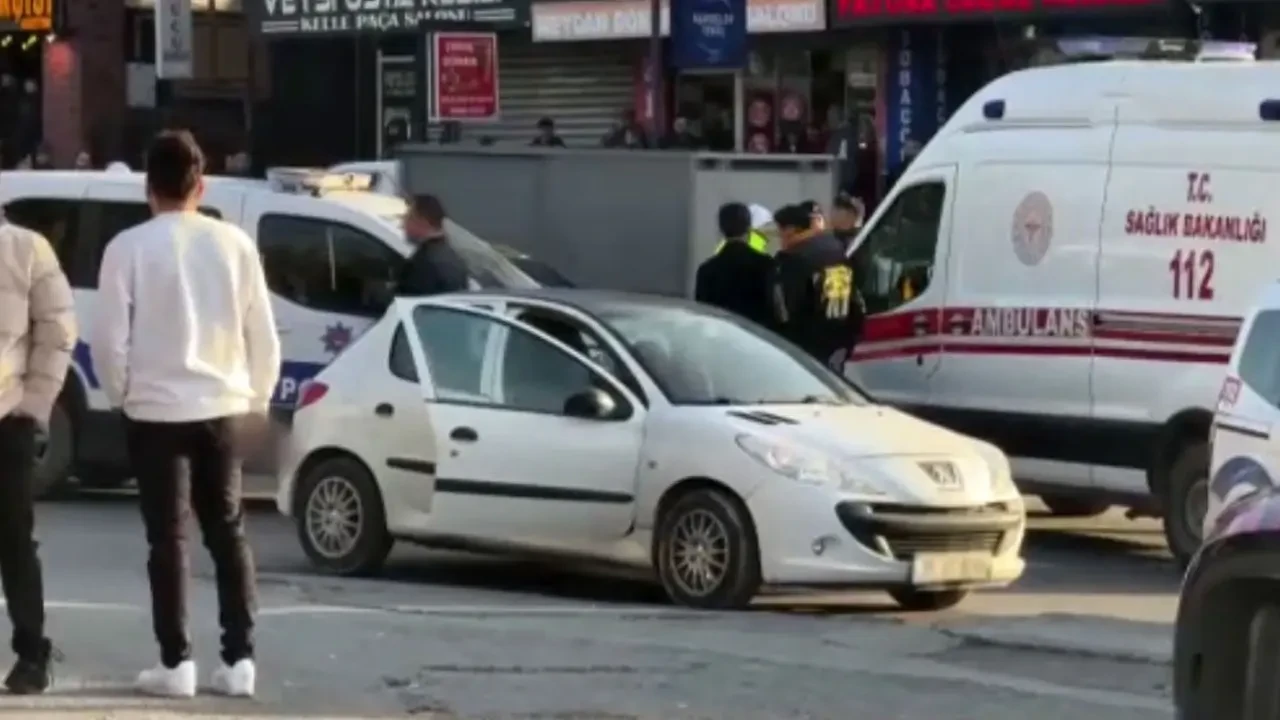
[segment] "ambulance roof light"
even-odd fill
[[[273,190],[279,192],[320,196],[328,192],[347,191],[368,191],[372,189],[375,179],[374,174],[353,172],[333,173],[321,168],[298,168],[280,167],[267,169],[266,177]]]
[[[993,120],[998,120],[1003,118],[1005,113],[1005,100],[993,100],[986,102],[983,106],[983,114],[986,119]]]

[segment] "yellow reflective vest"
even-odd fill
[[[748,235],[747,243],[750,248],[761,254],[768,254],[768,239],[762,234],[754,230]],[[728,241],[722,239],[715,249],[715,254],[719,254]]]

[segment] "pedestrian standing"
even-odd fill
[[[52,409],[64,383],[76,337],[73,295],[53,249],[42,235],[9,223],[0,216],[0,578],[13,631],[11,647],[18,660],[4,681],[11,694],[43,693],[51,683],[50,666],[52,647],[44,632],[45,620],[42,575],[34,533],[34,474],[37,432],[47,429]]]
[[[752,217],[748,207],[740,203],[728,203],[719,208],[718,223],[723,241],[716,253],[698,267],[695,278],[695,298],[698,302],[712,305],[737,314],[760,325],[769,325],[772,315],[769,297],[769,284],[772,272],[773,260],[767,253],[752,246]]]
[[[399,295],[418,296],[463,291],[469,289],[469,273],[465,262],[451,245],[445,231],[446,214],[442,203],[436,196],[423,194],[413,197],[404,222],[404,229],[407,241],[415,249],[403,268],[397,290]]]
[[[269,296],[255,244],[240,228],[198,212],[204,189],[204,155],[189,132],[163,132],[153,141],[146,158],[146,192],[154,218],[118,234],[107,246],[101,265],[92,354],[104,391],[113,406],[122,408],[149,551],[148,563],[154,632],[160,648],[160,665],[139,673],[138,687],[147,694],[188,698],[196,692],[196,670],[187,626],[188,560],[186,552],[186,517],[193,510],[214,564],[222,635],[221,666],[212,674],[212,689],[226,695],[252,696],[255,689],[253,630],[256,591],[254,567],[242,516],[241,465],[255,428],[262,428],[279,369],[280,353]]]

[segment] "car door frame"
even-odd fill
[[[425,352],[416,333],[413,312],[420,307],[433,307],[469,314],[492,322],[499,328],[487,340],[480,384],[490,397],[499,397],[500,365],[504,358],[506,338],[514,327],[557,349],[607,383],[611,391],[630,404],[632,415],[626,419],[598,422],[625,423],[636,436],[626,502],[582,497],[581,490],[591,491],[575,484],[561,489],[552,483],[545,484],[545,492],[501,496],[513,509],[518,508],[525,532],[504,535],[501,531],[490,531],[491,539],[530,541],[612,540],[620,538],[633,527],[647,414],[646,403],[604,368],[549,335],[506,314],[509,305],[503,304],[490,311],[477,306],[491,303],[482,297],[470,302],[458,297],[397,298],[393,304],[405,332],[418,374],[420,392],[431,416],[431,405],[439,402]],[[478,488],[474,493],[458,493],[480,501],[467,503],[467,517],[484,517],[484,498],[497,495]],[[431,523],[432,532],[442,531],[446,534],[467,534],[471,527],[449,527],[449,517],[440,517]],[[535,413],[505,407],[469,406],[477,411],[526,416]],[[430,424],[439,448],[447,442],[445,424],[432,417]],[[591,514],[582,512],[584,505],[611,509],[607,517],[597,524]],[[602,525],[612,529],[608,532],[588,532],[583,529]],[[535,538],[529,528],[549,528],[548,532]],[[440,482],[438,468],[432,480],[434,496]],[[618,495],[617,488],[605,488],[598,495]],[[485,523],[492,530],[498,523]],[[437,458],[442,457],[442,450],[437,450]],[[465,483],[472,479],[458,478]]]

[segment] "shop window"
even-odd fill
[[[402,257],[373,236],[341,223],[323,220],[282,215],[266,215],[261,219],[258,229],[258,241],[268,285],[274,293],[297,304],[316,310],[377,318],[385,311],[404,262]]]
[[[72,200],[42,199],[23,199],[14,201],[3,207],[4,218],[9,222],[40,233],[47,239],[55,251],[64,270],[70,267],[79,230],[80,203]]]
[[[855,281],[870,313],[881,313],[896,309],[924,293],[931,283],[934,269],[942,212],[946,191],[945,184],[940,182],[926,182],[906,188],[898,194],[893,203],[854,254]]]

